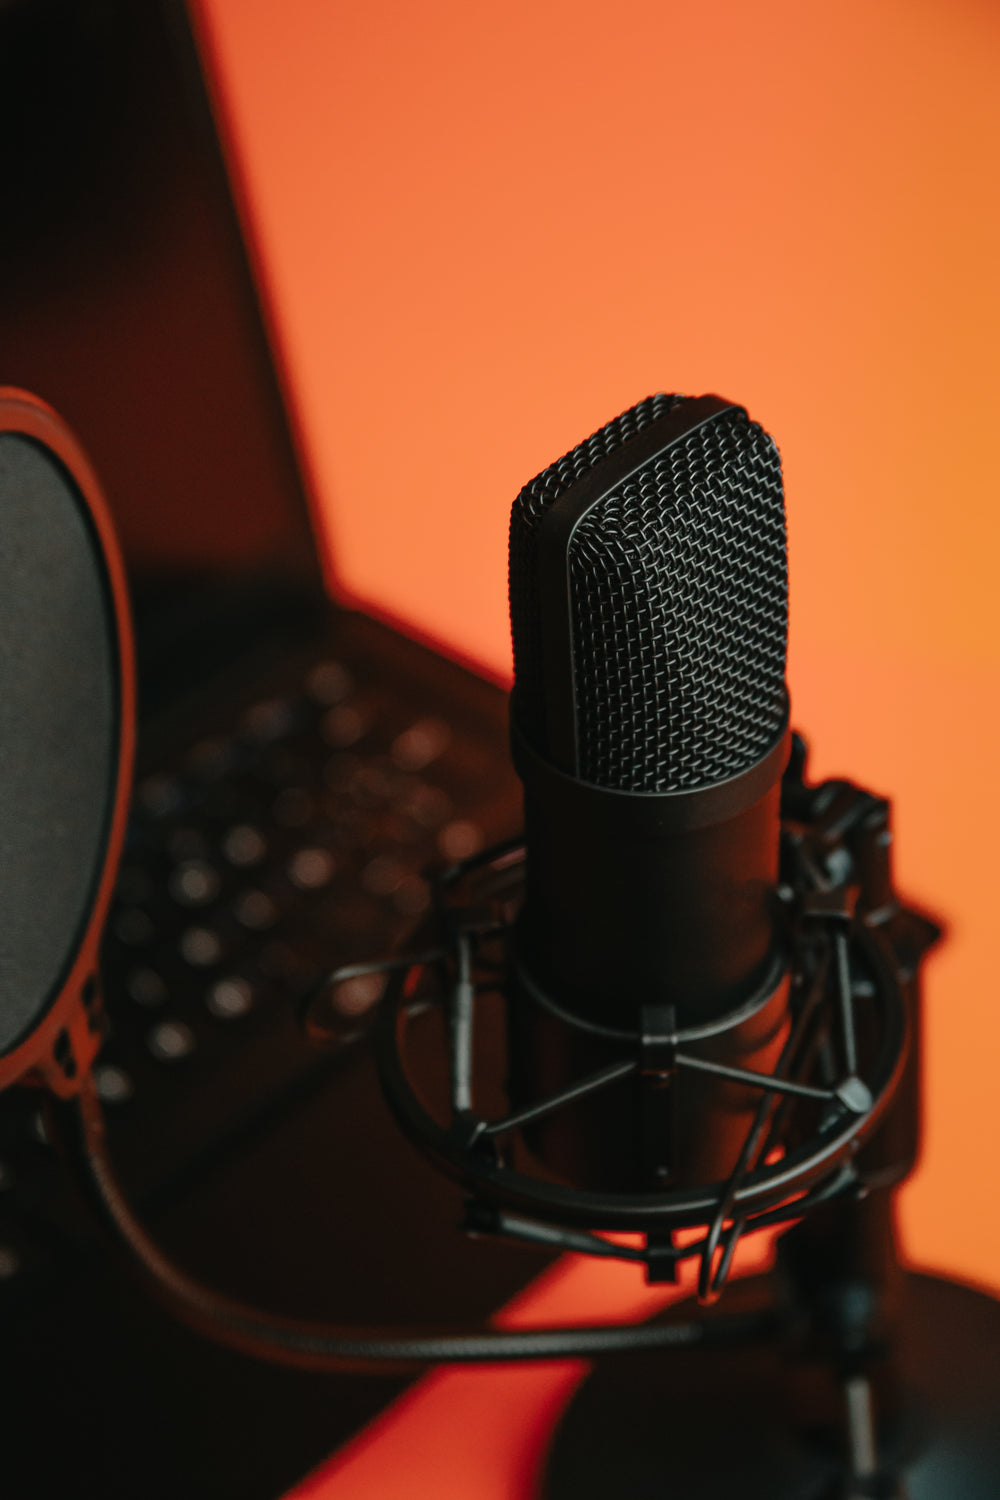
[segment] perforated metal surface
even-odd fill
[[[708,786],[753,766],[775,738],[783,719],[787,618],[786,542],[780,460],[774,441],[741,411],[732,410],[679,440],[594,507],[574,531],[569,556],[573,622],[573,664],[581,777],[622,790],[653,792]],[[515,665],[514,711],[523,734],[545,754],[543,673],[536,550],[538,523],[557,497],[653,421],[679,405],[683,397],[659,394],[632,408],[546,470],[522,490],[512,509],[510,541],[510,596]]]
[[[0,907],[3,913],[0,946],[0,1054],[20,1043],[48,1013],[79,950],[108,853],[113,800],[120,769],[117,689],[120,661],[102,551],[78,484],[47,447],[17,432],[0,433],[0,620],[0,700],[3,706],[3,733],[0,739]]]

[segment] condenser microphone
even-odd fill
[[[579,1182],[618,1187],[716,1179],[729,1170],[753,1102],[737,1084],[690,1073],[668,1090],[676,1045],[723,1066],[768,1068],[787,1031],[787,966],[777,914],[780,779],[788,757],[786,538],[780,460],[774,441],[742,408],[714,396],[656,395],[629,409],[530,482],[514,502],[510,532],[510,599],[515,671],[510,717],[514,760],[525,786],[525,897],[513,947],[511,1065],[514,1098],[549,1092],[643,1044],[643,1072],[533,1130],[532,1142],[546,1164]]]

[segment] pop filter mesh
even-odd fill
[[[573,532],[568,561],[572,602],[573,670],[580,777],[598,785],[636,792],[668,792],[711,785],[750,768],[774,742],[784,718],[787,623],[786,538],[780,456],[771,437],[735,407],[674,442],[591,509]],[[515,672],[513,709],[522,733],[545,755],[545,708],[537,552],[538,523],[558,496],[651,423],[680,405],[684,397],[658,394],[630,409],[532,480],[514,502],[510,532],[510,600]]]
[[[0,433],[0,699],[4,726],[0,735],[0,1055],[19,1042],[46,1013],[76,955],[79,938],[88,921],[105,862],[119,765],[119,666],[112,605],[109,600],[100,545],[92,529],[87,508],[64,469],[45,448],[23,435]]]

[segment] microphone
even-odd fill
[[[770,1071],[788,1033],[788,964],[777,907],[780,780],[788,758],[786,537],[780,459],[774,442],[743,408],[713,396],[654,395],[628,410],[527,484],[513,505],[510,528],[510,602],[515,671],[511,708],[512,755],[525,787],[525,894],[513,944],[509,1023],[512,1102],[558,1092],[579,1077],[643,1049],[641,1071],[531,1127],[529,1145],[548,1168],[582,1186],[643,1188],[717,1180],[731,1171],[758,1097],[738,1082],[689,1068],[675,1078],[672,1058],[680,1041],[689,1060]]]

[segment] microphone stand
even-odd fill
[[[890,1112],[855,1158],[856,1191],[815,1208],[778,1240],[774,1271],[733,1286],[725,1299],[730,1312],[777,1310],[778,1332],[758,1347],[689,1355],[683,1370],[652,1357],[602,1364],[578,1392],[554,1435],[541,1493],[549,1500],[581,1500],[613,1491],[639,1497],[675,1494],[697,1500],[880,1500],[988,1500],[1000,1493],[1000,1432],[996,1421],[1000,1386],[1000,1303],[956,1282],[903,1270],[898,1253],[894,1206],[895,1192],[916,1163],[920,1132],[920,961],[940,932],[925,916],[899,904],[891,889],[887,803],[874,798],[853,845],[861,916],[890,942],[910,1018],[910,1049]],[[783,811],[794,816],[805,796],[805,748],[800,740],[786,779]]]

